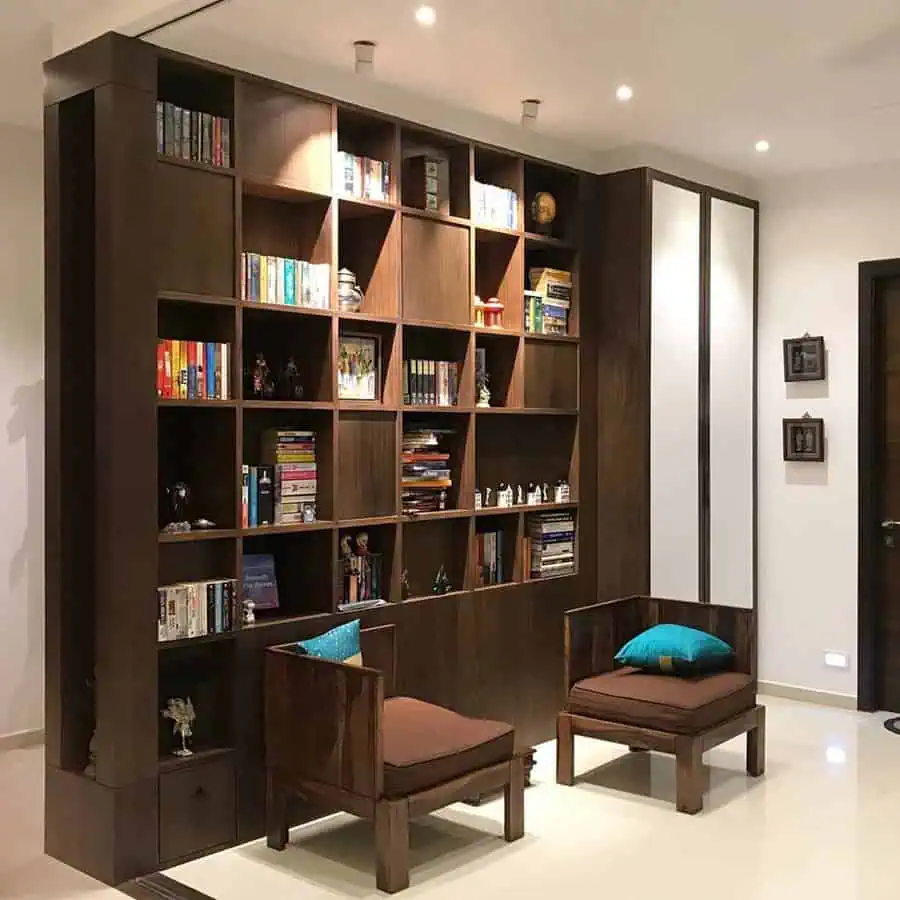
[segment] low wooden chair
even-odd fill
[[[339,809],[375,822],[377,888],[392,894],[409,886],[409,820],[479,793],[504,789],[505,841],[514,841],[524,835],[525,756],[514,751],[514,728],[504,723],[466,718],[446,709],[406,697],[393,697],[396,658],[393,625],[362,630],[361,639],[364,667],[349,665],[298,654],[294,644],[267,648],[265,671],[265,724],[267,779],[267,844],[280,851],[288,844],[289,800],[293,794],[329,809]]]
[[[643,597],[631,597],[568,611],[565,615],[565,708],[557,717],[557,783],[568,785],[574,784],[574,735],[583,735],[628,745],[632,751],[651,750],[674,754],[677,762],[676,806],[679,811],[693,815],[703,809],[703,752],[743,733],[747,733],[747,773],[761,777],[765,767],[765,707],[756,703],[754,612],[742,609]],[[616,665],[614,655],[626,642],[648,628],[659,623],[681,624],[706,631],[728,642],[736,652],[731,671],[687,677],[651,674]]]

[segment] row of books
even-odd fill
[[[531,267],[529,271],[530,290],[525,290],[524,315],[524,328],[526,333],[568,335],[568,319],[571,303],[573,284],[571,272],[547,267]]]
[[[518,197],[515,191],[500,187],[475,181],[473,189],[473,218],[475,222],[497,227],[503,227],[513,229],[518,228]]]
[[[450,454],[442,448],[442,442],[452,431],[428,428],[406,429],[403,435],[401,464],[402,511],[406,516],[443,510],[447,508],[449,490],[453,485],[450,466]]]
[[[403,366],[404,404],[409,405],[427,405],[454,406],[458,404],[460,373],[460,365],[454,361],[414,360],[404,360]]]
[[[231,124],[230,119],[179,107],[169,102],[156,101],[157,152],[163,155],[225,168],[231,167]]]
[[[574,514],[570,512],[536,514],[530,521],[529,534],[527,539],[526,556],[530,564],[530,577],[536,579],[575,574],[575,542],[576,536]]]
[[[326,263],[315,264],[306,261],[270,256],[244,251],[242,258],[241,299],[245,301],[281,305],[326,309],[330,308],[330,266]]]
[[[161,587],[157,589],[159,607],[158,622],[158,641],[164,642],[224,633],[238,628],[240,619],[237,583],[233,578],[216,580],[175,584]]]
[[[385,202],[390,202],[390,184],[391,178],[390,163],[359,156],[340,150],[337,155],[335,170],[335,187],[336,193],[354,197]]]
[[[342,601],[339,605],[340,611],[344,611],[379,605],[384,601],[383,569],[383,558],[381,554],[365,552],[357,552],[343,558],[342,585]]]
[[[160,339],[157,345],[157,394],[159,398],[188,400],[207,399],[224,400],[230,398],[230,344],[180,340]]]
[[[476,534],[477,569],[479,586],[487,586],[504,583],[504,557],[503,532],[498,530]]]

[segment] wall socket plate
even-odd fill
[[[849,668],[849,654],[839,651],[826,650],[824,654],[824,662],[827,667],[845,669]]]

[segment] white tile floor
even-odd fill
[[[693,818],[674,811],[674,761],[668,757],[625,753],[615,746],[582,739],[576,744],[576,771],[585,775],[573,789],[554,785],[554,745],[540,747],[535,787],[526,793],[526,838],[510,846],[501,841],[502,801],[475,808],[459,805],[413,824],[411,845],[412,883],[404,898],[474,898],[621,897],[630,900],[791,900],[798,897],[851,900],[899,900],[900,888],[900,738],[882,728],[883,715],[871,716],[768,698],[768,773],[759,782],[745,776],[743,742],[737,739],[707,754],[711,785],[704,812]],[[351,817],[337,816],[293,831],[289,848],[281,854],[255,843],[170,870],[170,875],[219,900],[300,900],[375,897],[372,827]],[[41,750],[27,750],[0,756],[0,897],[21,900],[90,900],[118,895],[41,854]]]

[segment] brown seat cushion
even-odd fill
[[[652,674],[630,667],[577,681],[571,689],[566,709],[572,713],[624,724],[681,734],[696,734],[754,707],[756,695],[756,685],[752,676],[734,671],[692,676],[680,676]]]
[[[445,782],[467,773],[511,758],[514,750],[514,728],[506,723],[468,718],[444,708],[407,697],[396,697],[385,700],[382,722],[384,753],[384,790],[387,797],[402,797]]]

